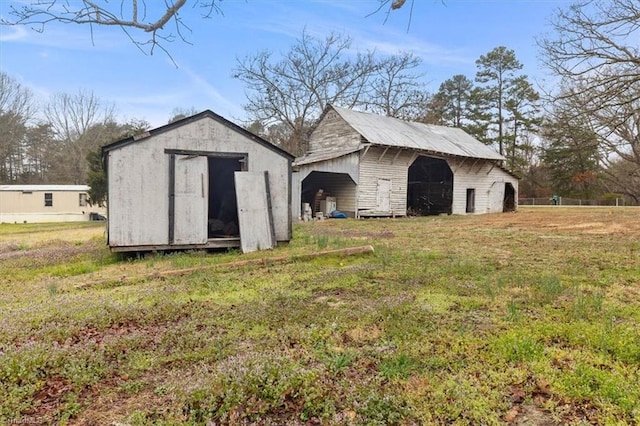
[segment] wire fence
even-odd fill
[[[623,197],[617,198],[589,199],[588,200],[571,198],[558,196],[551,197],[527,198],[522,198],[517,201],[520,206],[551,206],[555,205],[564,206],[631,206],[636,205]]]

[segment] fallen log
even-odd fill
[[[214,269],[230,269],[239,268],[247,266],[267,266],[277,264],[284,264],[302,260],[307,260],[319,257],[328,256],[348,256],[360,254],[373,253],[375,249],[370,245],[321,251],[319,252],[288,256],[281,256],[243,260],[211,265],[194,267],[175,270],[160,271],[148,274],[139,275],[128,277],[124,276],[117,278],[104,279],[95,281],[91,281],[76,285],[75,288],[81,289],[113,283],[117,283],[121,284],[130,281],[164,278],[165,277],[186,275],[195,272]]]

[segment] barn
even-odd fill
[[[460,129],[413,122],[335,107],[328,105],[311,135],[308,152],[295,160],[293,177],[294,191],[294,215],[299,217],[304,214],[304,205],[315,216],[320,212],[325,216],[336,209],[350,217],[381,216],[404,216],[408,214],[474,214],[513,211],[517,208],[518,178],[503,167],[505,158]]]
[[[288,153],[209,110],[123,140],[104,146],[102,152],[108,183],[108,243],[112,251],[138,251],[207,248],[241,247],[244,252],[274,247],[279,242],[289,241],[291,237],[291,164],[294,157]]]
[[[90,187],[86,185],[0,185],[0,223],[21,223],[87,221],[103,217],[106,212],[105,208],[90,204],[88,194]]]

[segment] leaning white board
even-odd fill
[[[235,181],[241,248],[243,253],[272,248],[276,245],[272,215],[268,176],[268,172],[234,172]]]

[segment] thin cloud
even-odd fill
[[[222,95],[218,89],[203,77],[195,72],[187,66],[180,65],[179,70],[183,71],[190,81],[193,86],[195,93],[201,94],[203,93],[213,100],[215,107],[222,111],[226,111],[230,114],[241,114],[242,110],[241,106]]]
[[[24,27],[20,26],[12,26],[10,27],[2,26],[3,31],[0,34],[0,42],[12,42],[24,40],[28,37],[27,31]],[[8,32],[4,32],[6,29]]]

